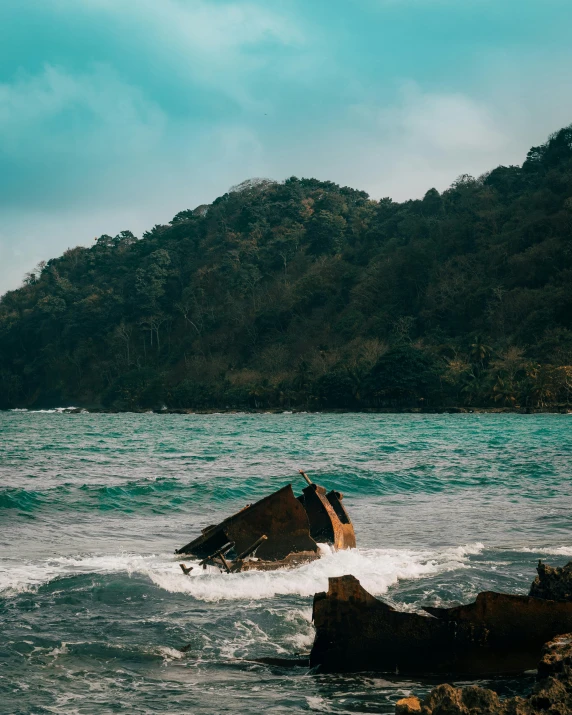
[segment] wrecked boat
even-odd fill
[[[309,664],[325,672],[376,671],[415,675],[454,674],[489,675],[518,673],[536,667],[543,645],[561,633],[572,631],[572,602],[490,592],[479,593],[474,603],[450,608],[424,607],[424,614],[399,611],[368,593],[354,576],[330,577],[328,592],[317,593],[314,598],[313,617],[316,633]]]
[[[229,573],[254,569],[265,570],[296,566],[319,558],[319,543],[326,543],[336,550],[356,547],[355,533],[350,519],[342,503],[343,495],[335,489],[327,492],[325,488],[312,482],[306,473],[299,471],[308,484],[297,498],[290,484],[255,503],[247,506],[218,524],[206,527],[199,536],[175,552],[179,555],[193,556],[201,560],[199,564],[205,568],[209,565],[216,566]],[[180,564],[183,572],[188,574],[193,568]]]

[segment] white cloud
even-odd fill
[[[56,0],[67,13],[77,12],[83,17],[87,9],[96,14],[98,21],[107,19],[117,33],[127,33],[130,38],[135,36],[140,44],[140,52],[148,58],[154,56],[176,76],[224,93],[244,108],[261,109],[264,105],[248,87],[258,71],[269,62],[268,53],[252,52],[256,48],[278,47],[293,48],[298,52],[305,48],[306,38],[299,24],[287,13],[270,10],[267,5],[247,1],[221,2],[210,0],[81,0]],[[289,67],[272,65],[274,72],[288,74]]]
[[[497,165],[522,162],[527,149],[572,120],[572,83],[568,49],[559,57],[526,57],[520,62],[512,50],[506,54],[484,53],[477,58],[469,83],[459,91],[453,78],[436,77],[441,89],[432,91],[407,81],[392,99],[387,99],[394,76],[366,77],[347,60],[340,60],[330,38],[320,35],[321,28],[304,29],[303,18],[291,19],[288,3],[222,2],[210,0],[50,0],[65,18],[108,28],[114,37],[125,38],[120,50],[101,48],[107,62],[77,71],[49,64],[35,76],[19,74],[12,84],[0,84],[0,156],[11,161],[10,170],[0,170],[0,198],[4,211],[0,225],[0,292],[15,285],[34,264],[79,243],[91,244],[93,236],[129,228],[138,234],[155,223],[166,222],[179,211],[211,200],[249,176],[314,176],[367,190],[375,198],[388,195],[397,200],[422,196],[432,185],[443,191],[460,173],[479,174]],[[180,91],[191,108],[170,112],[167,94]],[[146,74],[136,72],[140,56],[153,81],[144,89]],[[58,118],[76,114],[79,121],[58,123]],[[157,79],[165,81],[169,89],[162,96]],[[358,103],[344,107],[344,97],[354,97]],[[193,100],[200,116],[192,118]]]
[[[463,94],[424,93],[415,85],[406,85],[402,91],[402,102],[395,109],[380,113],[380,124],[398,132],[410,143],[421,148],[428,145],[434,149],[449,153],[463,151],[492,151],[500,149],[506,142],[506,136],[497,125],[490,108],[485,104]]]
[[[60,152],[97,156],[104,150],[116,157],[135,151],[143,151],[155,142],[163,133],[165,118],[160,109],[142,95],[138,89],[123,82],[111,68],[100,64],[94,66],[91,71],[78,74],[73,74],[61,68],[46,65],[41,73],[34,76],[20,74],[12,84],[0,84],[0,145],[5,154],[19,154],[23,144],[29,152],[30,142],[37,143],[37,151],[41,154]],[[66,114],[75,112],[82,114],[81,133],[75,133],[73,124],[51,122]]]
[[[210,0],[119,0],[82,0],[82,11],[88,8],[107,13],[116,17],[128,17],[132,26],[142,25],[170,42],[182,38],[187,42],[189,51],[200,51],[215,56],[266,40],[278,41],[284,44],[299,44],[304,38],[297,26],[283,14],[270,11],[262,5],[250,2],[216,2]],[[69,8],[77,5],[76,0],[59,0],[60,4]]]
[[[499,67],[488,68],[480,89],[476,86],[471,93],[426,91],[412,82],[404,83],[395,101],[388,105],[370,97],[364,103],[348,107],[345,115],[338,118],[336,125],[313,142],[311,155],[299,157],[299,167],[291,170],[298,175],[307,172],[322,178],[364,189],[374,198],[389,196],[396,200],[422,197],[431,186],[444,191],[462,172],[477,176],[498,166],[522,163],[530,146],[545,141],[549,133],[569,124],[572,119],[572,81],[565,72],[551,71],[546,66],[530,73],[525,67],[509,69],[506,59]],[[527,74],[528,84],[522,82],[522,73]],[[570,65],[564,61],[558,65],[564,68]]]

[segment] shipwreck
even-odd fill
[[[329,591],[315,594],[313,606],[313,617],[316,633],[309,664],[325,672],[373,671],[417,675],[455,674],[460,675],[495,675],[519,673],[536,667],[543,645],[560,634],[572,631],[572,601],[553,596],[552,592],[565,593],[563,569],[551,569],[539,563],[537,578],[531,592],[537,592],[543,587],[544,598],[489,592],[481,592],[473,603],[449,608],[425,607],[421,613],[399,611],[368,593],[356,578],[350,575],[329,579]]]
[[[244,508],[218,524],[206,527],[199,536],[174,553],[199,558],[201,567],[215,566],[229,573],[254,569],[265,570],[296,566],[319,558],[320,553],[318,544],[326,543],[336,550],[354,548],[356,543],[353,525],[342,503],[343,495],[335,490],[329,491],[313,482],[301,469],[300,473],[307,483],[300,496],[296,497],[291,484]],[[180,564],[183,572],[188,574],[193,568]]]

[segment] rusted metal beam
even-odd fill
[[[212,562],[216,561],[217,558],[220,559],[228,574],[230,570],[228,564],[223,556],[235,546],[234,542],[227,542],[223,547],[212,554],[203,559],[199,564],[199,566],[203,566],[204,569],[208,565],[216,565]]]
[[[243,559],[251,555],[262,543],[269,538],[264,534],[258,538],[253,544],[244,551],[237,556],[237,559]]]

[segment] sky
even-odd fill
[[[375,199],[388,196],[395,200],[422,197],[428,188],[446,189],[461,173],[480,174],[500,164],[522,163],[529,147],[544,142],[550,133],[572,122],[572,2],[566,0],[168,0],[0,0],[0,294],[16,287],[35,265],[77,245],[90,245],[96,236],[129,229],[139,236],[154,225],[168,222],[177,212],[211,201],[242,180],[253,177],[314,177],[365,190]]]

